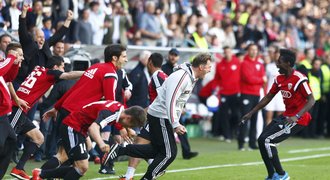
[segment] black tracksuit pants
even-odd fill
[[[151,142],[150,144],[143,145],[135,144],[131,144],[124,147],[120,147],[118,155],[126,155],[134,157],[142,158],[147,159],[154,159],[152,163],[149,166],[146,173],[141,179],[150,180],[157,176],[161,172],[165,170],[174,160],[177,154],[177,148],[174,135],[173,128],[171,124],[168,119],[164,119],[155,117],[148,114],[147,117],[149,123]]]

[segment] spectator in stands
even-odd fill
[[[147,69],[146,64],[147,66],[148,59],[152,52],[148,51],[144,51],[140,54],[139,58],[139,62],[135,68],[129,73],[128,77],[132,84],[133,85],[132,96],[128,102],[127,103],[128,107],[136,105],[138,105],[144,108],[148,107],[149,103],[148,94],[148,91],[145,90],[148,88],[148,84],[150,80],[150,76]]]
[[[170,75],[173,71],[174,67],[176,66],[178,61],[180,57],[180,53],[176,48],[172,48],[169,52],[168,55],[168,59],[167,59],[165,64],[163,64],[161,68],[164,73],[168,75]]]
[[[247,48],[247,52],[241,65],[241,74],[240,78],[241,86],[240,84],[241,94],[241,114],[245,114],[251,110],[259,101],[260,97],[260,91],[262,87],[267,80],[265,73],[264,66],[260,61],[258,53],[259,52],[257,44],[250,44]],[[249,142],[248,144],[250,149],[257,149],[256,141],[257,131],[257,113],[254,113],[251,118],[249,129],[247,123],[239,127],[238,140],[238,150],[244,151],[245,139],[248,133],[249,136]]]
[[[206,34],[205,31],[203,23],[197,23],[196,28],[196,32],[194,32],[191,36],[191,40],[195,43],[190,45],[192,47],[203,49],[208,49],[209,47],[209,45],[205,35]]]
[[[224,32],[224,36],[223,47],[227,46],[231,48],[231,49],[235,48],[237,43],[236,40],[235,35],[233,29],[233,27],[231,23],[228,23],[223,25]]]
[[[8,34],[4,34],[0,36],[0,58],[1,60],[6,57],[5,52],[8,45],[9,44],[10,44],[12,40],[10,36]]]
[[[27,30],[30,32],[32,32],[35,27],[41,29],[43,25],[42,23],[43,17],[42,10],[43,12],[43,6],[42,1],[38,0],[37,1],[33,1],[32,12],[27,13],[26,18],[26,22]],[[24,6],[23,8],[22,12],[24,10]]]
[[[105,20],[105,25],[107,25],[107,32],[104,36],[103,40],[103,44],[107,44],[118,43],[125,45],[129,44],[128,43],[127,34],[127,29],[131,28],[133,25],[133,23],[131,15],[122,7],[122,3],[120,1],[116,1],[113,3],[113,7],[111,16],[107,16]]]
[[[311,48],[307,48],[309,49],[305,49],[304,53],[305,55],[305,59],[304,59],[300,62],[299,63],[297,67],[297,70],[304,74],[306,76],[308,76],[309,71],[312,69],[312,64],[311,66],[312,61],[315,57],[316,56],[315,53],[315,49]]]
[[[77,43],[81,44],[85,44],[89,45],[93,43],[93,32],[92,25],[89,21],[90,12],[89,9],[83,9],[80,15],[80,17],[75,27],[75,31],[74,33],[76,37],[75,39],[77,39]]]
[[[104,24],[105,14],[100,7],[100,6],[99,2],[95,1],[92,1],[90,4],[90,8],[91,10],[89,18],[89,21],[92,26],[93,34],[93,45],[102,45],[103,38],[104,34]]]
[[[45,40],[47,40],[53,35],[52,28],[51,29],[52,25],[52,21],[50,17],[46,17],[41,21],[43,22],[43,26],[42,30],[44,34]]]
[[[146,1],[145,6],[145,10],[146,10],[142,15],[140,20],[139,29],[141,33],[142,37],[143,44],[147,46],[157,46],[163,36],[161,28],[161,25],[159,21],[155,15],[156,5],[154,1]]]
[[[0,0],[0,28],[1,26],[0,32],[3,30],[7,30],[8,26],[10,25],[10,22],[7,22],[9,21],[5,19],[5,9],[3,7],[5,6],[2,6],[6,3],[2,1],[4,0]]]
[[[17,0],[10,0],[8,6],[4,8],[4,13],[3,11],[4,19],[9,22],[9,24],[8,28],[9,28],[14,31],[17,32],[19,25],[18,18],[21,12],[18,8]]]
[[[224,49],[224,56],[222,60],[218,63],[216,67],[216,71],[214,79],[219,87],[220,97],[220,104],[219,109],[217,115],[217,119],[220,123],[220,127],[216,128],[221,128],[221,132],[223,132],[224,138],[226,142],[231,142],[232,138],[234,137],[234,133],[240,117],[240,111],[239,107],[240,101],[239,102],[240,95],[239,97],[240,89],[240,76],[241,64],[237,57],[232,53],[232,49],[227,46]]]

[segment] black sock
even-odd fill
[[[73,167],[67,166],[60,166],[62,167],[52,169],[42,170],[39,176],[44,179],[49,178],[64,178],[69,171],[71,171],[71,168]]]
[[[59,161],[56,157],[53,157],[50,159],[40,167],[42,168],[40,169],[45,170],[57,168],[61,165]]]
[[[15,140],[7,139],[5,143],[3,148],[0,148],[0,178],[1,180],[4,176],[7,170],[10,163],[10,160],[12,156],[12,154],[16,148],[16,144]]]
[[[24,150],[22,155],[17,165],[16,166],[17,169],[23,170],[26,162],[27,162],[31,155],[32,154],[36,151],[37,147],[37,145],[35,143],[28,140],[26,142],[25,140],[24,146]]]
[[[68,172],[64,178],[64,180],[74,180],[78,179],[77,180],[81,177],[82,177],[82,174],[79,172],[78,171],[76,168],[72,167],[70,171]]]

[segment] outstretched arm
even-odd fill
[[[83,75],[84,71],[72,71],[70,72],[66,72],[61,74],[59,78],[62,79],[68,80],[69,79],[75,79],[79,78]]]

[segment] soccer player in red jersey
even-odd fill
[[[123,105],[116,101],[107,100],[109,101],[97,101],[86,105],[79,111],[70,113],[63,121],[60,128],[60,133],[61,141],[60,146],[65,149],[65,161],[69,159],[74,161],[73,166],[64,166],[57,168],[45,170],[41,170],[40,174],[34,173],[33,179],[44,178],[62,178],[65,180],[69,180],[79,179],[88,170],[88,152],[86,146],[86,138],[89,134],[97,144],[103,152],[109,152],[110,148],[109,145],[104,142],[100,134],[100,129],[104,128],[106,125],[111,124],[118,128],[124,127],[128,128],[133,127],[139,127],[143,126],[146,120],[146,114],[143,108],[135,106],[125,109]]]
[[[273,120],[270,124],[266,126],[261,135],[259,136],[258,141],[260,152],[268,172],[268,177],[265,179],[278,179],[285,180],[290,178],[287,172],[284,171],[279,160],[276,144],[286,139],[292,135],[298,132],[308,125],[311,120],[311,116],[307,111],[314,105],[315,101],[311,89],[308,84],[308,80],[306,76],[299,72],[293,69],[295,63],[296,57],[295,53],[286,49],[280,49],[280,56],[276,62],[280,75],[277,76],[269,92],[255,107],[242,118],[242,123],[250,119],[253,114],[267,105],[279,91],[282,94],[284,103],[286,108],[285,112],[280,117]]]
[[[16,135],[8,120],[8,116],[7,115],[11,113],[12,109],[12,103],[10,93],[6,83],[11,82],[16,76],[20,64],[23,59],[23,53],[21,45],[16,43],[12,43],[7,46],[5,54],[7,58],[3,59],[0,59],[0,118],[0,180],[4,177],[9,165],[11,156],[16,146]]]
[[[27,102],[31,108],[45,93],[55,82],[61,79],[76,79],[83,75],[83,71],[74,71],[66,73],[64,71],[64,61],[62,57],[56,56],[52,56],[50,61],[48,61],[47,68],[38,66],[34,69],[20,86],[16,93],[19,98]],[[22,155],[16,167],[12,168],[11,175],[19,179],[29,179],[30,177],[25,173],[24,168],[26,162],[39,146],[43,143],[44,139],[43,135],[27,116],[28,108],[20,109],[14,100],[13,103],[12,113],[9,117],[10,123],[16,132],[16,134],[26,135],[32,139],[32,141],[26,141],[24,150]]]

